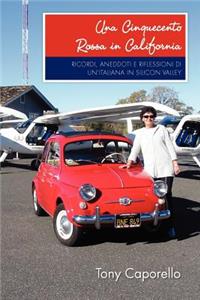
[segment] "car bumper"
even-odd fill
[[[116,217],[115,215],[110,215],[108,214],[104,215],[100,215],[100,208],[97,206],[95,210],[95,214],[90,216],[84,215],[86,216],[78,215],[74,216],[73,218],[74,222],[80,225],[95,225],[96,228],[99,229],[101,228],[101,225],[105,225],[107,224],[114,225]],[[144,222],[151,221],[156,226],[160,220],[168,219],[170,216],[170,210],[158,210],[158,204],[156,204],[153,212],[141,213],[140,214],[141,223]]]

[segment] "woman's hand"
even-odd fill
[[[130,168],[132,164],[132,160],[128,160],[126,166],[128,170]]]
[[[175,160],[174,159],[173,164],[174,174],[177,175],[180,173],[180,168],[177,161]]]

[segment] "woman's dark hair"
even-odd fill
[[[157,114],[156,110],[151,106],[146,106],[142,108],[140,115],[140,119],[142,120],[144,114],[148,112],[149,113],[150,111],[153,115],[155,119],[157,115]]]

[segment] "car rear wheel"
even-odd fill
[[[59,241],[63,244],[67,246],[73,246],[77,244],[81,236],[82,231],[81,228],[80,228],[76,226],[71,222],[69,221],[65,208],[63,204],[59,204],[55,212],[53,220],[53,224],[55,233]]]
[[[35,159],[31,161],[31,168],[32,170],[36,170],[37,171],[40,165],[40,161],[37,159]]]
[[[34,211],[37,216],[44,216],[48,214],[43,210],[41,206],[39,205],[38,200],[36,189],[37,188],[33,187],[32,195],[33,201],[33,205]]]

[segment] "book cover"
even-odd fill
[[[183,115],[200,113],[199,97],[200,59],[200,29],[199,22],[200,0],[139,1],[129,0],[58,0],[1,0],[1,105],[5,104],[3,94],[9,91],[12,100],[20,94],[20,102],[29,117],[37,117],[34,104],[29,105],[22,96],[33,90],[33,103],[38,104],[34,94],[40,95],[49,109],[55,109],[60,112],[70,112],[94,108],[145,101],[152,101],[167,105],[181,111]],[[21,161],[9,161],[1,168],[1,275],[2,299],[161,299],[196,299],[199,295],[199,277],[200,273],[199,256],[199,214],[200,210],[199,193],[199,168],[186,159],[182,164],[183,175],[176,178],[174,186],[174,198],[178,221],[179,238],[174,240],[149,236],[139,230],[93,230],[86,234],[86,242],[81,246],[72,248],[61,245],[55,238],[50,217],[36,218],[33,212],[31,196],[31,186],[35,172]]]

